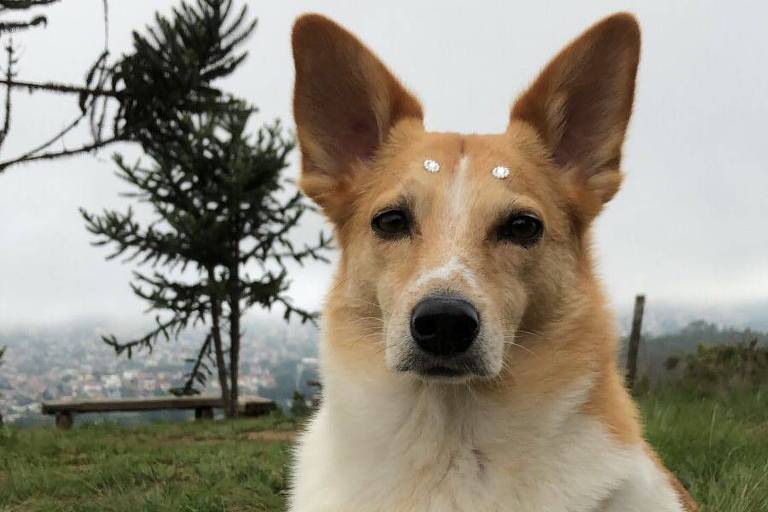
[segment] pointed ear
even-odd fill
[[[575,40],[548,64],[534,83],[518,100],[512,110],[511,119],[526,122],[534,128],[549,151],[555,163],[569,173],[574,173],[581,184],[592,190],[601,204],[611,199],[620,186],[621,180],[620,165],[622,145],[632,109],[636,75],[640,51],[640,29],[634,17],[626,13],[620,13],[600,21]]]
[[[420,103],[406,90],[373,53],[351,34],[332,21],[322,16],[312,14],[300,17],[294,25],[292,40],[296,74],[294,96],[294,112],[303,161],[301,185],[305,193],[321,205],[332,218],[337,204],[345,201],[344,195],[352,173],[362,171],[366,163],[372,159],[394,125],[405,118],[423,119]]]

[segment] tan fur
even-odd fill
[[[514,106],[508,130],[503,134],[477,135],[425,132],[420,104],[360,41],[333,22],[315,14],[303,17],[296,23],[293,42],[296,65],[295,113],[303,159],[302,189],[320,204],[335,225],[342,258],[325,310],[325,337],[321,351],[327,368],[343,368],[347,385],[372,381],[413,390],[434,388],[436,393],[453,393],[465,387],[491,403],[512,404],[520,411],[534,411],[543,404],[553,403],[577,382],[589,382],[589,390],[578,407],[581,414],[597,420],[621,447],[645,447],[636,409],[626,390],[616,364],[617,336],[594,267],[591,246],[591,222],[621,185],[621,148],[631,111],[639,49],[639,30],[633,17],[621,13],[594,26],[558,55]],[[419,300],[435,289],[457,291],[477,306],[484,324],[488,360],[497,365],[494,377],[459,383],[435,384],[396,372],[393,363],[407,347],[408,315]],[[542,220],[546,231],[541,241],[528,249],[501,243],[493,237],[497,225],[510,210],[532,212]],[[411,238],[395,241],[381,240],[371,231],[371,219],[385,207],[406,202],[416,222]],[[502,181],[491,177],[490,170],[499,164],[509,167],[512,176]],[[421,165],[427,157],[441,163],[440,173],[426,173]],[[671,481],[688,510],[695,510],[689,497],[672,476]],[[432,481],[431,466],[413,470],[415,480]],[[331,402],[338,386],[329,383],[326,398]]]

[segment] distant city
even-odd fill
[[[108,331],[94,324],[83,323],[63,328],[19,329],[0,333],[0,347],[7,346],[7,351],[0,372],[0,409],[6,422],[39,422],[44,419],[40,415],[41,402],[49,400],[138,398],[168,395],[171,388],[183,385],[190,363],[184,360],[195,356],[202,334],[193,332],[177,341],[159,341],[151,353],[137,352],[129,360],[125,355],[117,356],[113,349],[100,340],[100,334]],[[274,399],[283,405],[288,403],[295,389],[307,391],[306,380],[316,379],[317,329],[309,324],[288,326],[282,322],[266,320],[247,326],[244,331],[241,359],[240,395],[259,395]],[[204,393],[219,394],[219,388],[215,375],[209,378]]]

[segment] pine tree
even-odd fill
[[[279,122],[261,127],[252,138],[245,129],[255,110],[239,100],[227,98],[203,112],[183,112],[171,120],[159,118],[155,126],[147,127],[141,145],[152,164],[129,164],[117,155],[118,175],[131,186],[130,197],[150,204],[156,219],[141,226],[130,207],[127,212],[105,211],[101,216],[82,211],[88,230],[97,237],[96,245],[108,245],[114,248],[109,258],[125,255],[140,266],[149,266],[153,272],[135,271],[132,287],[136,295],[148,303],[150,309],[158,312],[155,328],[139,339],[121,343],[113,335],[103,338],[120,354],[151,348],[159,339],[172,340],[187,328],[202,323],[208,330],[184,386],[177,393],[198,393],[215,366],[228,417],[237,415],[238,382],[242,316],[248,308],[282,306],[286,321],[296,314],[302,322],[313,319],[315,315],[293,305],[287,294],[288,281],[285,261],[303,262],[306,258],[323,259],[322,250],[330,244],[321,231],[317,243],[296,248],[288,236],[309,207],[299,193],[287,194],[281,174],[295,143],[285,135]]]

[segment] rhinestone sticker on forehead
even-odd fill
[[[440,166],[438,162],[434,160],[428,159],[424,161],[423,165],[425,170],[430,173],[436,173],[440,170]]]
[[[503,179],[507,178],[510,174],[510,169],[506,167],[502,166],[498,166],[493,169],[492,169],[491,173],[495,178],[499,179]]]

